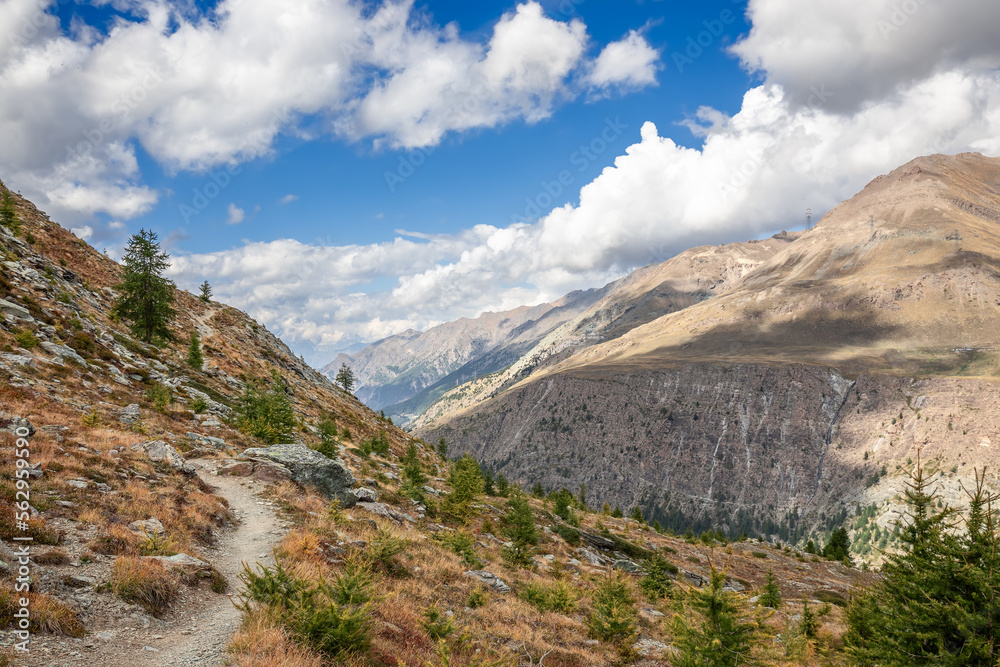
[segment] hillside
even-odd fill
[[[475,396],[415,431],[427,440],[445,437],[452,447],[475,454],[495,470],[529,485],[539,481],[547,489],[586,485],[588,496],[642,509],[647,517],[677,528],[726,525],[732,531],[765,531],[794,541],[823,536],[849,516],[864,512],[872,516],[852,531],[855,552],[873,558],[900,507],[900,476],[921,451],[940,473],[944,492],[957,502],[974,466],[988,466],[995,476],[998,425],[991,417],[999,405],[997,339],[1000,328],[1000,190],[1000,160],[966,154],[920,158],[880,178],[716,295],[633,328],[618,337],[585,348],[483,393],[475,386],[457,388],[450,396]]]
[[[121,268],[51,221],[24,199],[15,198],[20,227],[16,234],[1,225],[0,338],[0,446],[5,452],[0,472],[0,665],[92,664],[98,667],[225,664],[247,667],[347,665],[529,665],[545,665],[667,664],[676,632],[669,622],[684,596],[705,586],[713,567],[725,568],[727,589],[760,624],[758,656],[772,664],[811,663],[816,646],[831,652],[843,633],[843,603],[873,576],[812,555],[751,540],[730,544],[718,535],[682,538],[656,532],[635,520],[595,513],[572,499],[564,521],[559,497],[527,499],[528,522],[537,535],[520,564],[506,558],[513,488],[482,484],[463,502],[468,475],[433,447],[400,431],[304,364],[262,326],[234,308],[178,291],[172,342],[141,343],[109,315]],[[285,576],[303,592],[333,582],[371,599],[360,606],[329,607],[356,620],[365,644],[347,655],[302,630],[278,598],[264,597],[244,566],[263,577]],[[296,460],[252,436],[235,420],[249,382],[278,374],[299,426],[293,440],[327,451]],[[29,653],[15,652],[17,553],[23,536],[30,535]],[[633,634],[595,637],[592,623],[601,613],[601,591],[613,583],[631,599],[624,619]],[[803,599],[825,609],[820,638],[775,648],[778,635],[793,636]],[[749,601],[770,571],[778,575],[786,602],[772,612]],[[193,330],[201,336],[206,362],[200,370],[186,363],[187,338]],[[29,520],[19,525],[14,505],[21,480],[30,494]],[[654,595],[643,592],[652,555],[663,555]],[[338,627],[336,617],[308,616],[319,627]],[[16,458],[26,432],[29,454],[25,467]],[[415,468],[424,478],[422,488],[411,485]]]

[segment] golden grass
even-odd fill
[[[28,598],[31,624],[30,629],[34,631],[73,637],[82,637],[85,633],[85,627],[72,609],[62,602],[47,594],[36,592],[30,592],[26,594]],[[9,586],[1,586],[0,591],[0,627],[4,627],[13,622],[15,613],[18,608],[18,600],[24,593],[16,592]]]
[[[126,601],[140,605],[155,615],[161,614],[178,595],[178,577],[158,562],[132,556],[120,556],[114,562],[109,583],[111,591]]]
[[[323,667],[324,663],[320,656],[309,650],[294,643],[285,630],[264,609],[257,609],[245,615],[241,627],[231,640],[227,650],[233,655],[234,663],[237,667]]]

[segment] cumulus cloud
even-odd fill
[[[279,201],[280,204],[285,205],[292,203],[298,200],[300,198],[296,195],[292,194],[288,194],[281,198]]]
[[[367,246],[331,247],[288,241],[250,245],[231,251],[178,258],[176,276],[211,276],[220,293],[276,327],[276,331],[320,363],[324,352],[357,340],[371,340],[409,328],[422,329],[442,321],[549,300],[571,290],[599,285],[637,266],[664,260],[691,245],[738,240],[800,224],[807,206],[819,214],[861,189],[870,179],[922,154],[971,150],[1000,155],[1000,78],[993,72],[951,71],[937,74],[853,115],[796,105],[778,84],[765,84],[746,92],[740,112],[729,118],[709,109],[703,110],[705,142],[701,149],[684,148],[662,135],[651,122],[641,128],[640,138],[580,192],[579,205],[556,208],[537,222],[498,227],[480,224],[458,235],[399,238],[390,243]],[[392,289],[375,288],[376,281],[392,280]]]
[[[642,87],[655,84],[659,60],[659,52],[650,46],[644,37],[636,31],[631,31],[626,37],[619,41],[608,44],[601,52],[594,62],[588,78],[591,84],[599,88],[606,88],[611,86]]]
[[[227,208],[227,224],[233,225],[243,222],[245,218],[245,211],[234,204],[236,203],[230,203]]]
[[[747,14],[753,25],[748,37],[732,48],[748,68],[764,73],[769,81],[784,86],[791,101],[805,104],[821,86],[832,92],[828,107],[851,112],[871,100],[885,99],[927,77],[959,67],[994,68],[1000,65],[1000,52],[996,37],[1000,21],[1000,3],[977,0],[950,0],[946,3],[929,0],[816,0],[806,3],[795,0],[751,0]]]
[[[85,241],[89,240],[94,234],[94,229],[88,225],[83,225],[85,226],[71,228],[71,232],[79,238]]]
[[[205,15],[182,5],[143,0],[128,3],[129,15],[117,18],[105,36],[77,21],[70,32],[62,32],[46,0],[12,0],[0,4],[0,25],[15,27],[0,49],[0,145],[0,169],[15,186],[63,221],[86,221],[101,212],[123,220],[147,213],[156,203],[159,195],[143,183],[136,156],[140,147],[171,172],[236,164],[270,154],[276,137],[284,133],[314,138],[318,129],[352,140],[371,139],[378,145],[409,147],[435,145],[446,133],[495,126],[517,120],[533,123],[550,115],[555,106],[581,92],[590,43],[583,22],[549,19],[535,0],[529,0],[499,18],[487,43],[462,39],[456,25],[435,26],[408,0],[377,5],[349,0],[223,0]]]

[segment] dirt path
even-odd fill
[[[272,505],[256,494],[264,484],[245,478],[213,476],[217,462],[210,460],[190,460],[203,480],[228,501],[231,510],[238,523],[235,528],[221,533],[217,544],[202,555],[226,577],[230,587],[227,594],[216,594],[205,588],[193,589],[183,586],[181,596],[162,619],[154,619],[138,611],[127,617],[106,615],[87,624],[89,633],[84,639],[74,640],[40,634],[25,664],[52,667],[85,665],[91,667],[175,667],[195,665],[205,667],[223,664],[229,640],[239,627],[241,615],[233,603],[240,589],[239,575],[244,563],[273,565],[273,549],[287,530],[286,524],[276,516]]]
[[[230,509],[240,521],[237,530],[226,533],[209,555],[211,562],[231,583],[228,595],[212,594],[207,603],[185,618],[177,618],[172,632],[161,632],[162,639],[153,639],[146,645],[159,650],[158,654],[144,649],[144,662],[126,662],[121,664],[157,666],[220,665],[230,638],[239,627],[240,613],[233,604],[240,585],[238,578],[244,563],[273,564],[272,551],[284,530],[273,509],[254,493],[253,482],[246,479],[211,475],[216,462],[197,460],[193,464],[199,468],[199,475],[229,502]]]

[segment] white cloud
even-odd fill
[[[16,27],[0,48],[0,130],[0,173],[60,221],[86,221],[100,211],[122,220],[144,214],[156,204],[159,195],[143,183],[136,156],[139,146],[169,171],[196,170],[235,164],[270,154],[276,137],[285,132],[315,139],[316,127],[348,139],[372,138],[377,144],[412,147],[436,144],[448,133],[518,121],[535,122],[550,115],[556,105],[580,93],[588,60],[588,37],[583,22],[552,20],[531,0],[499,18],[487,43],[463,39],[455,25],[436,26],[407,0],[374,5],[348,0],[223,0],[207,15],[199,15],[186,3],[174,5],[153,0],[132,0],[131,19],[119,18],[106,36],[77,22],[69,33],[62,33],[47,0],[9,0],[0,5],[0,25]]]
[[[227,224],[233,225],[243,222],[245,218],[245,211],[234,204],[236,203],[230,203],[227,208]]]
[[[280,204],[285,205],[292,203],[298,200],[300,198],[296,195],[292,194],[288,194],[281,198],[279,201]]]
[[[1000,3],[977,0],[815,0],[805,3],[798,0],[751,0],[747,11],[753,25],[748,37],[732,47],[747,67],[766,73],[769,81],[783,85],[791,100],[805,104],[817,88],[824,87],[833,94],[826,106],[840,110],[855,110],[869,100],[885,99],[927,77],[959,67],[994,68],[1000,65],[997,32],[1000,27]]]
[[[183,275],[209,276],[221,297],[249,310],[317,362],[324,361],[324,352],[358,340],[372,340],[409,328],[425,328],[442,321],[553,299],[568,291],[603,284],[631,268],[667,258],[691,245],[736,240],[801,224],[806,207],[819,214],[858,191],[868,180],[922,154],[971,150],[1000,154],[1000,78],[995,73],[951,71],[938,74],[851,116],[793,104],[779,85],[768,84],[747,91],[740,112],[729,119],[707,109],[701,116],[709,120],[703,149],[687,149],[660,135],[652,122],[643,125],[640,138],[580,192],[580,205],[557,208],[536,223],[495,227],[483,224],[453,236],[419,236],[371,246],[326,247],[290,241],[250,244],[231,251],[178,258],[173,274],[183,283]],[[391,290],[372,286],[388,280],[394,283]]]
[[[71,228],[71,232],[79,238],[85,241],[89,240],[94,234],[94,229],[88,225],[83,225],[85,226]]]
[[[656,84],[656,76],[659,60],[659,52],[651,47],[641,34],[633,30],[622,40],[608,44],[601,52],[594,62],[588,78],[591,84],[600,88],[606,88],[614,85],[637,88]]]

